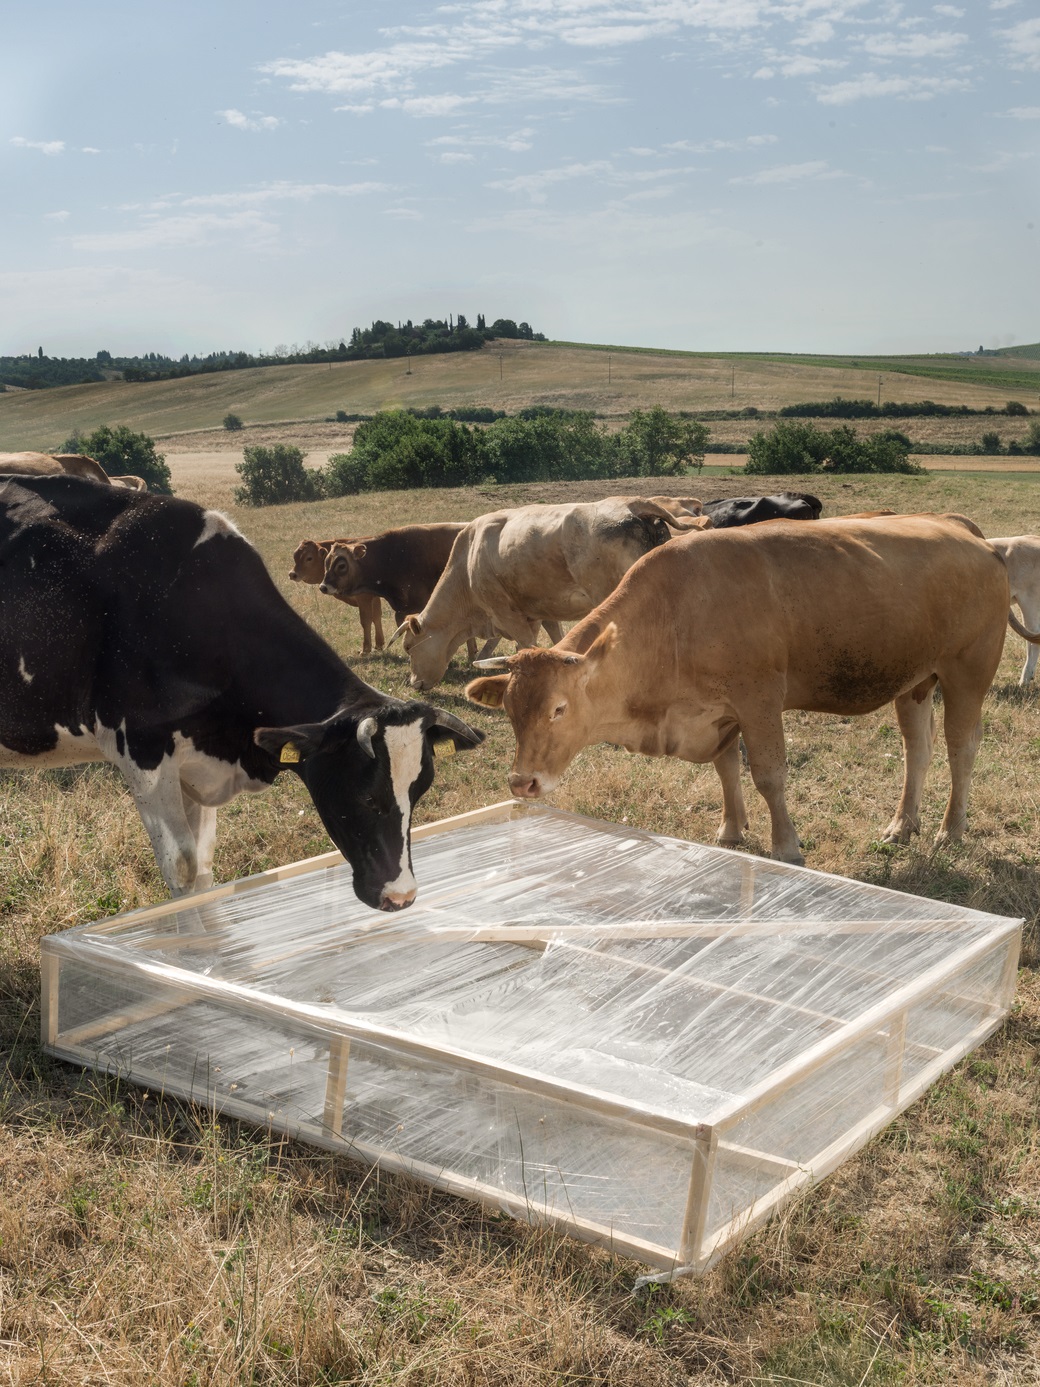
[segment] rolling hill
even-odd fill
[[[1000,408],[1011,398],[1034,408],[1040,398],[1040,357],[1017,356],[826,357],[755,354],[710,355],[578,344],[497,341],[479,352],[393,360],[267,367],[146,383],[110,381],[38,391],[8,390],[0,395],[0,449],[56,449],[75,431],[87,432],[100,424],[124,424],[157,438],[219,427],[225,413],[235,412],[247,423],[320,420],[342,411],[360,415],[395,407],[483,405],[512,412],[531,403],[592,410],[604,418],[625,417],[633,408],[660,405],[671,410],[775,409],[785,404],[836,396],[903,401],[928,398],[945,403]]]

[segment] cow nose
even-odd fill
[[[405,909],[414,902],[416,895],[415,889],[405,892],[399,892],[389,891],[385,892],[380,902],[379,910],[391,912]]]
[[[319,585],[319,591],[325,594],[329,594],[330,590],[329,586],[324,582]]]
[[[542,792],[542,786],[538,775],[528,775],[510,774],[508,780],[510,791],[514,797],[522,799],[531,799],[538,798]]]
[[[297,573],[295,571],[288,573],[288,578],[292,581],[296,581],[298,577]]]
[[[425,691],[427,686],[424,681],[415,675],[411,675],[409,679],[409,685],[418,691]]]

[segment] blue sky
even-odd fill
[[[513,316],[558,339],[702,350],[935,351],[1040,341],[1040,16],[1028,0],[902,3],[879,0],[425,0],[177,3],[169,6],[53,0],[6,13],[0,52],[0,168],[7,193],[0,270],[0,353],[43,350],[50,355],[262,349],[334,341],[376,317]]]

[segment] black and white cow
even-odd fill
[[[816,497],[806,493],[785,492],[766,496],[728,498],[703,502],[703,512],[711,517],[712,528],[725,528],[756,523],[771,519],[819,519],[822,509],[822,502]]]
[[[408,906],[417,892],[409,855],[412,806],[432,783],[435,748],[473,748],[484,736],[456,718],[423,702],[389,698],[360,680],[278,593],[258,553],[226,517],[183,500],[106,487],[70,477],[22,478],[0,484],[0,768],[50,767],[105,760],[119,767],[129,786],[170,892],[179,895],[211,885],[217,808],[242,790],[261,791],[286,767],[303,779],[330,837],[352,866],[354,888],[361,901],[386,911]]]

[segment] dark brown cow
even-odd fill
[[[332,547],[345,541],[333,539],[325,540],[304,539],[297,547],[293,555],[293,567],[288,576],[290,580],[320,586],[322,592],[329,592],[323,585],[326,560]],[[348,596],[332,593],[331,595],[358,609],[363,635],[363,656],[372,651],[374,630],[376,650],[382,650],[385,644],[381,616],[381,605],[378,597],[368,595]]]

